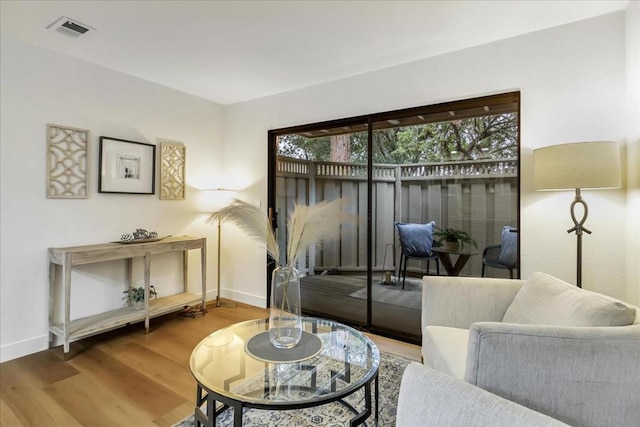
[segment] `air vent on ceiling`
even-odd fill
[[[63,16],[58,19],[46,28],[50,30],[56,31],[65,35],[76,38],[83,36],[92,31],[96,31],[95,29],[85,24],[83,24],[73,19]]]

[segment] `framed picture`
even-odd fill
[[[160,185],[159,192],[161,200],[185,200],[185,175],[186,147],[182,144],[163,142],[160,145]]]
[[[100,172],[98,176],[99,193],[151,194],[155,194],[155,157],[156,145],[101,136],[99,140],[99,156]]]

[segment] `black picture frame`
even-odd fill
[[[156,156],[156,145],[104,136],[99,136],[99,158],[98,193],[105,193],[138,194],[151,195],[155,194]]]

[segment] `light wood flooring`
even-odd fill
[[[152,320],[150,333],[146,335],[141,323],[99,335],[71,344],[72,357],[65,362],[61,346],[0,364],[0,426],[92,426],[170,426],[194,412],[196,384],[189,370],[189,358],[192,350],[205,336],[218,329],[240,321],[268,317],[267,310],[240,304],[235,308],[209,307],[207,315],[191,318],[170,314]],[[420,360],[420,350],[418,346],[369,334],[382,351],[398,354],[414,360]]]

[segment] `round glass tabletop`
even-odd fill
[[[355,329],[330,320],[305,317],[303,321],[304,330],[318,337],[322,343],[320,352],[302,361],[279,363],[270,362],[250,356],[245,347],[248,340],[260,333],[268,330],[268,319],[252,320],[235,324],[212,333],[200,342],[192,352],[190,360],[191,372],[202,387],[221,396],[257,407],[304,406],[311,401],[316,403],[333,401],[352,392],[372,380],[378,372],[380,360],[379,350],[371,340]]]

